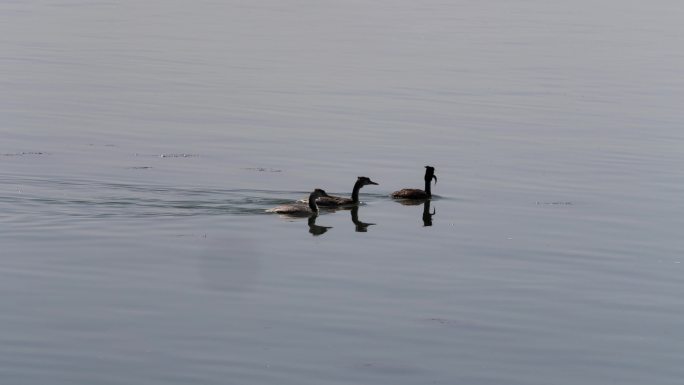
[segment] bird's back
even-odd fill
[[[354,203],[353,199],[336,196],[329,196],[325,197],[321,197],[316,200],[317,205],[322,206],[337,206],[353,204]]]
[[[404,199],[425,199],[429,197],[426,192],[422,190],[418,189],[401,189],[403,190],[396,191],[391,194],[391,198]]]
[[[294,204],[290,204],[278,206],[270,209],[266,210],[266,212],[279,213],[277,214],[298,215],[296,214],[304,215],[312,214],[312,210],[305,204],[296,203]]]

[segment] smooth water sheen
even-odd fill
[[[684,377],[684,203],[684,8],[679,1],[389,1],[48,1],[0,1],[0,383],[17,385],[130,384],[260,384],[679,385]],[[263,210],[304,197],[316,187],[347,196],[359,174],[380,183],[361,190],[361,208],[324,213],[314,220],[282,218]],[[402,205],[387,196],[402,187],[423,187],[424,165],[435,165],[438,178],[430,204]]]

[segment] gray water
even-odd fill
[[[683,185],[684,139],[684,8],[679,1],[275,1],[49,1],[0,1],[0,383],[5,384],[540,384],[680,384],[684,375]],[[347,196],[358,175],[368,176],[380,184],[363,188],[358,211],[323,212],[314,221],[286,219],[263,210],[304,197],[315,187]],[[436,166],[435,197],[425,205],[403,206],[387,196],[402,187],[422,187],[423,165]]]

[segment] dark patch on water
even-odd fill
[[[269,168],[259,167],[247,167],[249,168],[244,168],[242,169],[247,170],[261,172],[269,172],[278,173],[283,171],[280,169]]]
[[[48,155],[47,153],[41,152],[36,152],[30,151],[28,152],[8,153],[6,153],[0,154],[2,156],[9,156],[7,157],[14,156],[28,156],[33,155],[37,156]]]
[[[136,157],[148,157],[169,158],[195,158],[200,156],[199,154],[187,153],[172,153],[152,154],[148,154],[134,153],[135,158]]]
[[[170,154],[160,154],[159,157],[164,158],[184,158],[199,157],[199,155],[197,154],[177,153],[172,153]]]
[[[422,320],[434,325],[438,325],[442,327],[463,329],[471,331],[485,331],[490,333],[500,330],[496,327],[476,320],[468,319],[454,319],[438,317],[433,317]]]
[[[415,206],[423,204],[429,199],[394,199],[394,201],[401,204],[401,205],[408,206]]]
[[[545,202],[537,201],[536,204],[539,205],[558,206],[570,206],[574,204],[573,202],[567,201],[557,201]]]
[[[400,375],[404,376],[409,375],[422,375],[426,372],[423,368],[407,363],[398,363],[375,361],[365,362],[353,365],[354,368],[358,370],[386,374]]]
[[[427,321],[431,323],[448,326],[456,326],[460,325],[463,326],[463,322],[445,318],[434,317],[432,318],[428,318]]]

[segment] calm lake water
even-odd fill
[[[0,377],[2,384],[448,384],[507,385],[680,384],[684,375],[684,169],[684,7],[680,1],[337,1],[126,1],[0,1]],[[380,185],[364,187],[358,211],[323,212],[318,218],[294,220],[264,213],[264,209],[305,197],[313,188],[348,196],[357,175],[369,176]],[[433,165],[439,178],[429,205],[404,206],[387,197],[393,190],[423,186],[424,165]]]

